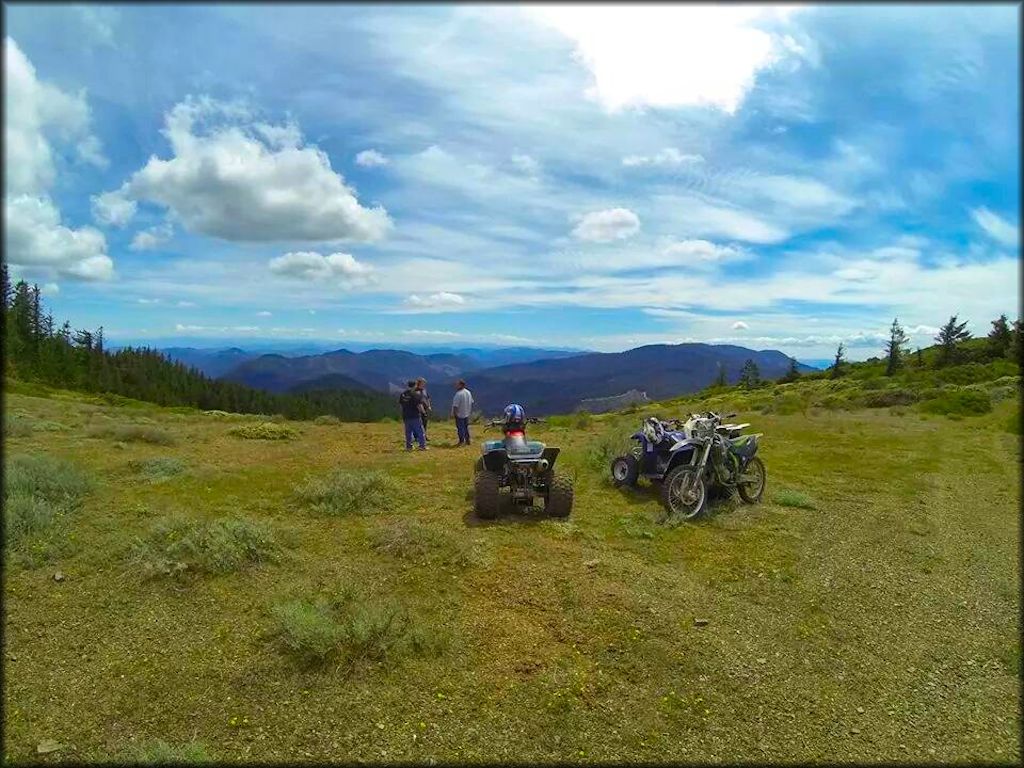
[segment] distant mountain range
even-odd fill
[[[778,351],[756,351],[736,346],[695,344],[645,346],[619,353],[574,353],[568,350],[549,350],[530,348],[462,348],[429,354],[416,354],[407,350],[379,349],[357,352],[341,349],[319,354],[289,357],[279,354],[258,354],[233,347],[213,350],[173,347],[162,350],[167,354],[212,376],[277,393],[332,389],[360,389],[394,393],[409,379],[424,376],[437,403],[442,407],[455,379],[466,378],[478,407],[488,414],[498,413],[508,402],[519,402],[536,415],[571,412],[582,399],[615,396],[632,389],[645,392],[652,399],[664,399],[699,390],[715,381],[719,364],[724,366],[729,383],[737,381],[746,359],[753,359],[764,378],[777,378],[788,370],[790,357]],[[799,364],[800,371],[814,370],[810,366]]]

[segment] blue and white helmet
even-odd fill
[[[505,422],[523,422],[525,419],[525,410],[520,404],[510,404],[504,408]]]

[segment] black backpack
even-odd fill
[[[401,406],[404,406],[410,402],[412,398],[412,394],[410,390],[406,389],[399,395],[398,401]]]

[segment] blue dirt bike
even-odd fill
[[[685,520],[695,519],[704,513],[709,490],[736,490],[746,503],[755,503],[762,498],[766,482],[766,472],[763,462],[756,455],[760,434],[744,435],[740,432],[750,424],[723,424],[720,414],[709,412],[705,414],[693,414],[684,422],[680,420],[663,421],[653,417],[645,420],[642,428],[630,437],[639,443],[630,453],[616,457],[611,464],[611,475],[614,486],[636,485],[641,476],[661,485],[661,499],[666,511],[666,516],[673,515]]]

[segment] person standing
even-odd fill
[[[464,380],[460,379],[456,384],[456,391],[453,398],[452,413],[455,420],[459,439],[458,446],[471,445],[469,429],[469,421],[472,410],[473,401],[471,393]]]
[[[421,397],[423,406],[422,413],[422,425],[425,440],[429,441],[427,434],[427,424],[432,407],[430,397],[426,390],[426,379],[420,376],[416,381],[416,388]]]
[[[411,451],[414,437],[419,445],[419,450],[427,450],[423,428],[423,412],[424,408],[421,392],[417,389],[415,380],[408,380],[407,389],[403,391],[399,397],[405,432],[406,451]]]

